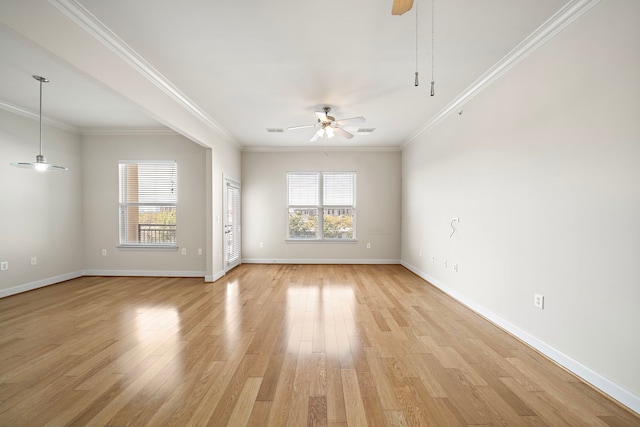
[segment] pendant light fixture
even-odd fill
[[[39,171],[56,170],[61,170],[65,171],[69,169],[62,166],[57,166],[47,163],[46,159],[42,153],[42,84],[50,81],[42,76],[33,75],[33,78],[40,82],[40,103],[39,118],[40,138],[39,153],[36,157],[36,162],[12,162],[11,165],[14,166],[27,169],[34,169]]]
[[[435,95],[434,58],[435,56],[434,51],[435,41],[434,43],[435,34],[434,25],[435,21],[434,14],[435,8],[434,4],[435,0],[431,0],[431,74],[430,93],[430,97]],[[415,0],[415,9],[416,17],[415,28],[416,40],[415,45],[416,55],[415,53],[416,60],[415,71],[414,86],[419,86],[418,58],[419,49],[418,46],[419,36],[418,31],[419,27],[418,22],[418,0]]]

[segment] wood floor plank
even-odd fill
[[[255,402],[255,398],[260,388],[262,379],[254,377],[248,377],[238,398],[236,404],[226,425],[233,426],[245,426],[248,422]],[[214,419],[212,425],[220,425],[224,422],[219,419]]]
[[[295,377],[293,385],[293,393],[289,405],[288,425],[295,426],[305,425],[308,419],[310,390],[310,386],[314,373],[312,350],[312,341],[302,340],[300,344],[296,369]]]
[[[213,284],[198,278],[124,277],[83,277],[0,300],[0,426],[59,426],[110,425],[165,426],[207,425],[292,426],[316,425],[334,427],[362,425],[391,426],[456,425],[557,426],[639,426],[640,416],[612,400],[400,266],[394,265],[241,265]]]
[[[310,396],[308,406],[309,408],[308,413],[308,417],[306,425],[309,427],[325,427],[328,425],[327,408],[327,403],[326,396],[322,396],[316,397]]]
[[[409,427],[403,412],[401,411],[385,411],[385,424],[390,427]]]
[[[272,402],[268,401],[264,401],[256,400],[253,405],[247,424],[248,427],[263,427],[267,425],[272,405]]]
[[[369,425],[367,421],[367,416],[363,401],[357,381],[357,375],[354,369],[343,369],[341,372],[343,385],[344,389],[345,405],[347,417],[347,425],[352,426],[365,426]]]
[[[338,363],[330,363],[327,372],[327,415],[329,423],[346,423],[346,412],[341,370]]]

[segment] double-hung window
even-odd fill
[[[119,161],[119,226],[120,246],[176,247],[176,241],[177,181],[177,166],[175,161]]]
[[[356,172],[288,172],[287,176],[288,198],[288,218],[287,239],[294,240],[351,241],[355,239],[356,197]]]

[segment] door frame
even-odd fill
[[[223,265],[225,273],[241,264],[242,257],[241,256],[242,251],[241,214],[242,207],[241,200],[241,184],[239,180],[230,177],[223,174],[223,208],[222,235],[223,259]],[[228,219],[228,196],[227,192],[229,187],[238,188],[240,200],[239,207],[239,212],[235,213],[237,222],[234,232],[234,238],[238,238],[238,258],[230,263],[228,257],[227,237]]]

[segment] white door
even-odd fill
[[[240,264],[241,260],[241,202],[241,197],[240,184],[225,177],[224,182],[225,190],[224,207],[224,239],[225,265],[225,271],[228,271]]]

